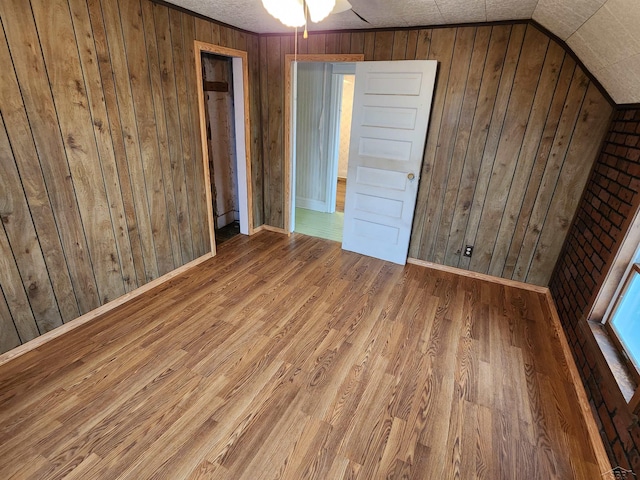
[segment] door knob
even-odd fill
[[[413,181],[415,177],[414,173],[409,173],[407,176],[407,178],[411,181],[412,179]]]

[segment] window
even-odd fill
[[[606,321],[606,325],[613,340],[628,365],[630,372],[636,383],[640,383],[640,262],[640,249],[636,254],[634,259],[627,269],[619,293],[615,298]]]

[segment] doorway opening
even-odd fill
[[[198,90],[200,129],[209,233],[212,254],[216,255],[216,241],[221,242],[238,232],[245,235],[254,234],[251,174],[249,95],[249,82],[247,52],[202,42],[196,40],[194,44]]]
[[[295,132],[293,192],[293,231],[304,234],[341,242],[344,222],[344,210],[355,75],[355,63],[306,62],[297,64],[297,77],[293,116]]]
[[[202,68],[209,169],[213,218],[216,244],[219,245],[240,233],[240,207],[239,203],[235,145],[235,122],[232,59],[228,57],[209,53],[202,53]]]

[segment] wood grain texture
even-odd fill
[[[205,186],[202,151],[199,147],[199,130],[200,122],[197,91],[201,86],[197,83],[196,76],[195,52],[194,48],[195,32],[194,17],[183,12],[181,15],[182,19],[184,42],[185,68],[188,102],[190,117],[189,117],[191,132],[189,139],[192,144],[193,154],[193,164],[185,163],[187,175],[192,180],[193,190],[190,201],[193,209],[197,212],[198,218],[202,219],[206,214],[205,201]],[[203,255],[210,250],[209,238],[207,234],[206,224],[203,223],[197,227],[192,227],[198,248],[195,252],[196,257]]]
[[[411,238],[409,256],[431,262],[546,285],[567,229],[558,230],[546,213],[559,191],[546,188],[558,183],[561,175],[571,175],[569,168],[562,169],[569,143],[581,151],[588,172],[597,154],[591,142],[571,141],[582,115],[593,116],[594,138],[601,139],[611,114],[611,108],[602,96],[589,110],[578,93],[592,87],[589,80],[562,47],[531,24],[515,23],[511,25],[382,31],[353,33],[338,40],[330,34],[310,34],[308,41],[300,40],[299,53],[323,53],[327,48],[340,54],[363,53],[366,60],[436,59],[439,64]],[[261,86],[268,95],[262,99],[263,121],[269,122],[264,145],[265,177],[271,182],[265,189],[265,209],[275,212],[264,219],[270,225],[286,229],[289,206],[287,151],[283,157],[278,142],[287,146],[288,130],[277,132],[278,118],[287,125],[288,108],[282,109],[281,90],[286,71],[277,71],[275,57],[278,45],[292,38],[284,36],[268,36],[262,44]],[[562,185],[570,190],[556,203],[568,219],[573,217],[584,183],[572,183],[568,177]],[[529,272],[541,237],[554,237],[553,246],[547,247],[548,240],[543,241],[534,272]],[[474,256],[470,259],[461,255],[465,245],[475,245]]]
[[[182,160],[183,140],[181,132],[176,79],[175,75],[168,75],[175,70],[174,65],[168,14],[167,8],[153,4],[143,4],[145,15],[145,22],[153,21],[153,30],[148,33],[156,37],[160,74],[157,80],[161,80],[161,98],[164,108],[163,114],[166,120],[167,136],[170,162],[167,170],[172,178],[172,183],[176,205],[176,214],[182,252],[186,258],[195,258],[191,223],[193,219],[190,212],[193,206],[189,205],[189,199],[187,185],[187,176],[185,166]]]
[[[99,298],[90,260],[87,253],[88,249],[73,185],[60,130],[49,84],[32,13],[23,11],[25,4],[20,1],[0,3],[0,15],[3,19],[3,26],[13,67],[24,105],[23,117],[28,118],[31,133],[36,149],[58,230],[78,304],[80,312],[88,311],[99,306]],[[33,162],[36,158],[30,157],[21,161]],[[6,286],[12,289],[16,286]]]
[[[4,294],[0,294],[0,349],[3,351],[8,351],[20,345],[21,341],[18,331],[14,322],[13,321],[12,316],[7,304]]]
[[[31,4],[55,108],[57,121],[63,140],[67,163],[72,177],[76,201],[79,209],[84,235],[87,239],[87,255],[90,260],[97,287],[100,303],[105,303],[125,293],[122,275],[101,164],[97,159],[98,153],[88,101],[85,82],[77,52],[76,41],[67,0],[59,0],[53,3],[34,0]],[[68,55],[67,48],[76,48],[73,55]],[[87,163],[86,158],[95,159]]]
[[[46,332],[62,324],[62,320],[51,282],[48,275],[43,255],[25,197],[22,193],[20,179],[16,165],[12,158],[11,150],[4,123],[0,117],[0,156],[3,160],[0,164],[0,189],[3,193],[0,199],[0,216],[8,243],[14,246],[11,253],[7,252],[2,253],[12,256],[20,273],[21,282],[28,297],[31,308],[40,332]]]
[[[132,244],[128,231],[126,215],[118,176],[118,172],[111,133],[108,127],[108,115],[105,101],[96,49],[92,34],[92,29],[86,1],[78,0],[68,0],[85,83],[87,97],[93,125],[93,132],[95,137],[104,183],[113,228],[125,292],[132,291],[138,284],[136,266],[133,259]]]
[[[592,479],[601,476],[581,411],[575,404],[585,400],[577,394],[565,361],[566,347],[559,338],[545,294],[412,265],[404,267],[342,251],[335,243],[300,235],[286,236],[264,232],[252,237],[237,237],[221,246],[217,256],[159,286],[119,308],[0,366],[0,474],[5,478],[161,478],[415,478],[531,478]]]
[[[221,29],[230,41],[250,50],[249,74],[258,79],[258,36],[238,35],[232,30],[146,0],[57,0],[53,3],[36,0],[2,2],[0,40],[0,101],[4,183],[0,201],[3,218],[8,221],[3,228],[6,274],[0,277],[0,285],[10,318],[23,342],[106,304],[211,251],[206,228],[207,224],[195,85],[194,41],[199,34],[219,42]],[[251,165],[263,166],[259,127],[250,126],[250,139]],[[254,221],[262,222],[262,194],[254,204]],[[0,351],[6,351],[15,339],[9,327]],[[251,101],[255,115],[260,85],[253,87]],[[261,178],[253,176],[254,183],[261,185]]]
[[[46,201],[48,193],[40,163],[32,160],[38,157],[14,70],[10,68],[0,69],[0,104],[2,104],[2,118],[11,147],[11,155],[7,154],[6,159],[12,157],[17,167],[20,177],[27,179],[22,185],[29,207],[29,211],[37,232],[38,240],[48,268],[51,281],[57,296],[58,305],[63,321],[73,319],[79,314],[77,301],[74,295],[70,273],[65,262],[64,251],[55,221],[51,200]],[[4,33],[0,42],[0,61],[4,65],[9,65],[11,61]],[[20,198],[13,198],[10,202],[20,202]]]

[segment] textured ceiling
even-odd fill
[[[371,28],[423,26],[508,20],[533,19],[567,43],[618,104],[640,103],[640,0],[350,0],[354,10],[370,23],[364,22],[351,11],[335,14],[317,25],[311,23],[309,30],[333,30]],[[267,14],[260,0],[170,0],[170,2],[224,23],[257,33],[271,33],[291,31]]]

